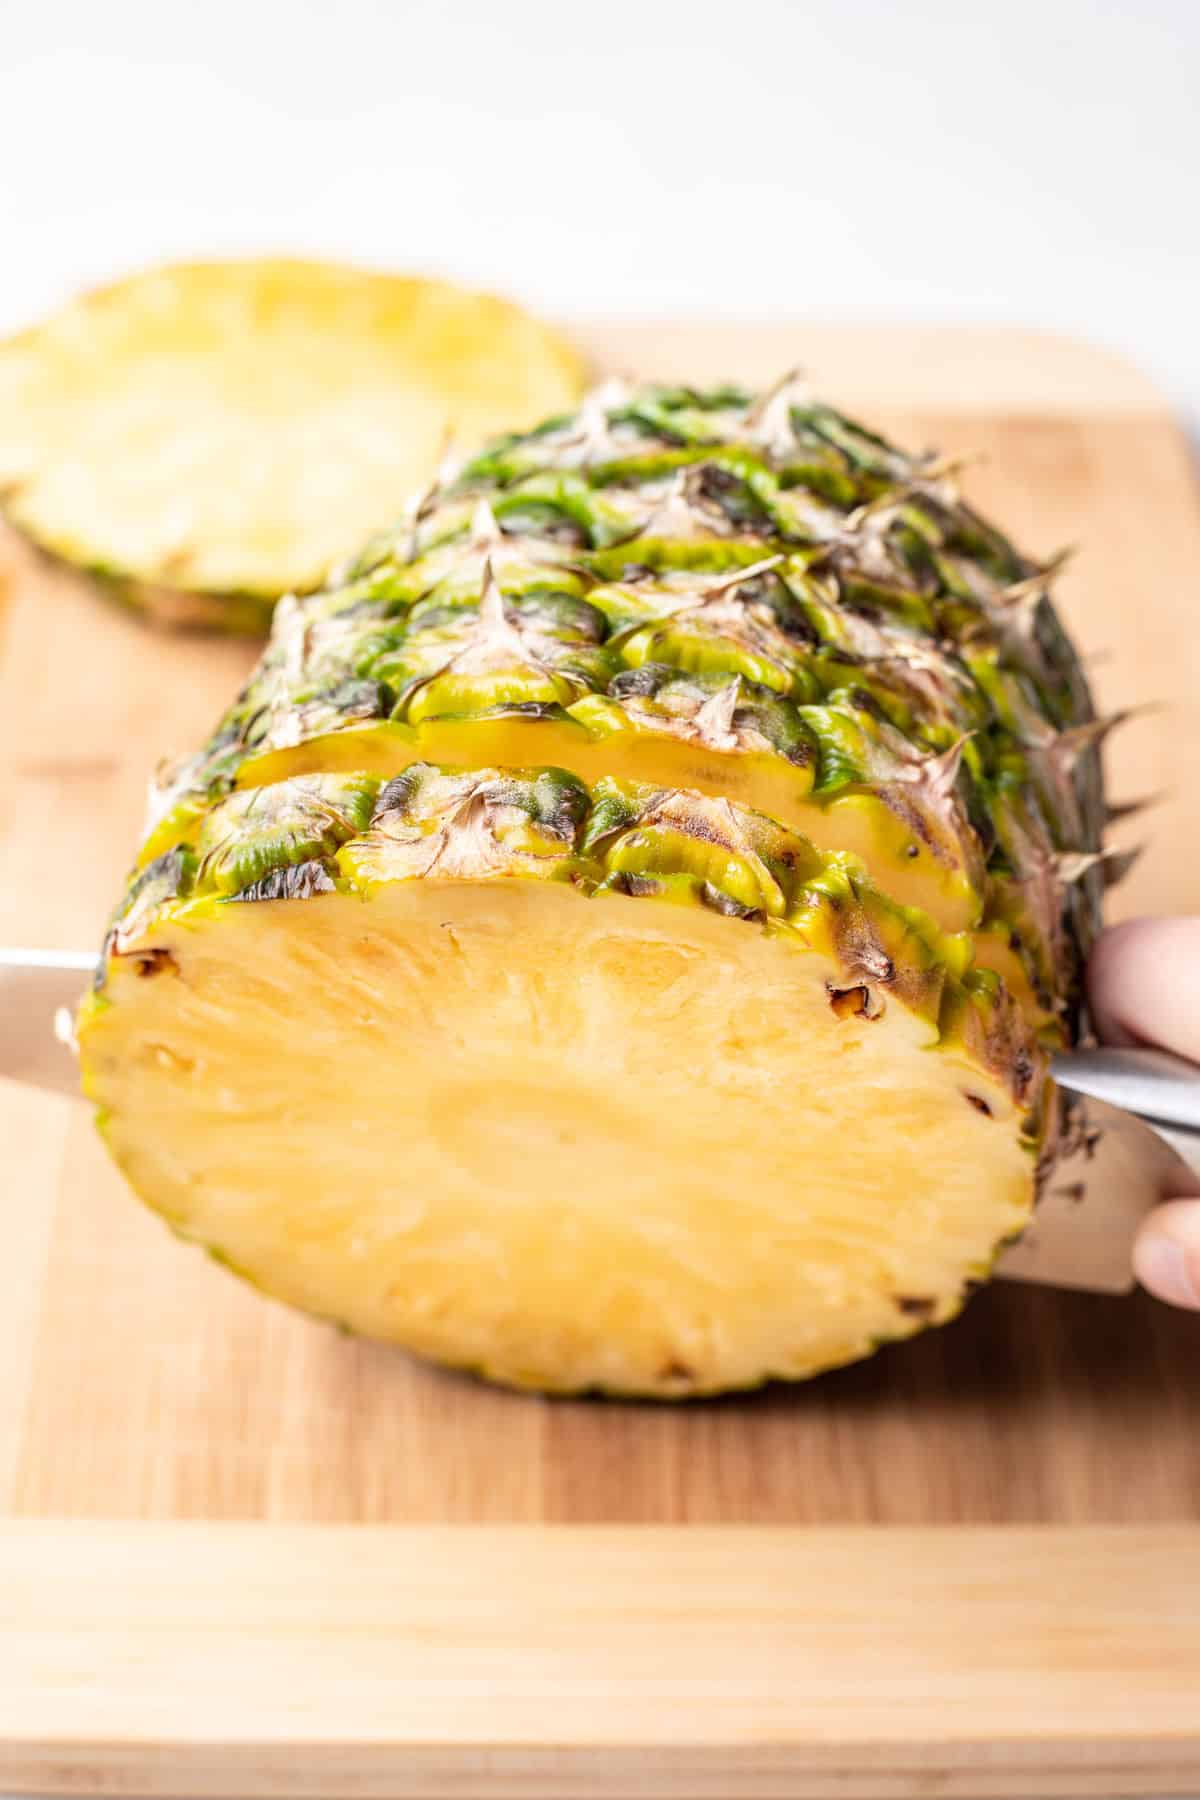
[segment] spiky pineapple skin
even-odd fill
[[[263,661],[205,749],[177,770],[157,802],[165,821],[146,841],[155,855],[229,786],[328,765],[343,733],[378,768],[437,759],[455,733],[464,767],[478,761],[471,735],[501,718],[524,733],[525,761],[571,761],[571,739],[604,752],[619,736],[686,738],[716,764],[757,753],[807,788],[806,798],[826,813],[856,795],[913,828],[903,850],[954,885],[959,912],[1017,933],[1047,1015],[1068,1013],[1077,1001],[1079,956],[1095,928],[1102,882],[1092,869],[1070,884],[1059,876],[1060,858],[1100,853],[1102,818],[1093,710],[1083,674],[1034,566],[964,504],[930,458],[909,458],[822,406],[787,406],[787,391],[762,408],[735,391],[649,390],[498,444],[423,497],[412,518],[368,548],[338,588],[283,611]]]
[[[928,458],[910,458],[786,384],[759,399],[735,390],[651,389],[592,397],[581,413],[501,441],[442,478],[326,592],[280,607],[264,659],[206,746],[162,780],[137,873],[110,929],[97,992],[80,1021],[85,1070],[102,1035],[108,973],[154,957],[155,931],[217,920],[228,905],[302,906],[336,893],[370,898],[401,883],[553,882],[607,903],[696,908],[830,960],[829,1005],[857,1020],[893,1004],[927,1019],[941,1053],[983,1070],[1008,1098],[1029,1156],[1028,1206],[1054,1156],[1060,1103],[1046,1076],[1049,1053],[1076,1034],[1081,961],[1099,918],[1102,807],[1096,723],[1083,674],[1046,594],[1050,579],[958,499],[951,476]],[[951,1316],[988,1268],[996,1243],[951,1289],[883,1335],[899,1336]],[[553,1366],[527,1379],[474,1358],[494,1378],[561,1388]],[[586,1384],[673,1394],[641,1376]],[[746,1384],[714,1376],[690,1392]]]

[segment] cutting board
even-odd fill
[[[0,1789],[218,1795],[802,1795],[1200,1792],[1200,1322],[1152,1304],[1001,1286],[980,1295],[959,1323],[806,1387],[677,1408],[516,1398],[343,1338],[260,1299],[174,1240],[122,1190],[78,1105],[0,1085],[5,1247],[0,1273]],[[672,377],[761,380],[801,363],[822,392],[914,445],[980,454],[963,483],[1034,555],[1081,544],[1060,596],[1104,707],[1159,702],[1114,739],[1108,761],[1117,796],[1166,795],[1135,831],[1150,843],[1112,912],[1200,910],[1200,635],[1195,628],[1200,526],[1185,446],[1160,398],[1135,370],[1096,349],[1030,332],[797,326],[604,326],[578,333],[599,368]],[[0,940],[45,947],[95,945],[134,846],[150,768],[202,737],[253,660],[248,646],[156,635],[7,545],[0,608]]]

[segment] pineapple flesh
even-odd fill
[[[1096,722],[1079,666],[1046,594],[1052,578],[961,502],[944,467],[894,448],[783,380],[772,392],[604,387],[575,413],[501,440],[442,477],[327,590],[280,606],[264,658],[206,746],[162,774],[141,854],[78,1025],[85,1084],[109,1147],[136,1191],[172,1225],[267,1292],[338,1324],[514,1386],[673,1397],[809,1376],[952,1317],[1026,1223],[1065,1130],[1047,1059],[1075,1030],[1080,965],[1099,913],[1102,811]]]
[[[0,346],[0,505],[9,522],[49,556],[85,572],[111,596],[156,623],[265,635],[275,601],[286,591],[310,591],[433,471],[451,428],[470,440],[576,402],[583,382],[580,359],[559,337],[508,303],[443,283],[312,262],[252,260],[162,267],[83,296],[48,321]]]

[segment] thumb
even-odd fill
[[[1200,918],[1134,919],[1101,935],[1090,960],[1088,972],[1089,1001],[1099,1036],[1110,1043],[1159,1045],[1200,1063]],[[1134,1247],[1134,1270],[1140,1283],[1165,1302],[1200,1310],[1200,1173],[1181,1173],[1174,1193],[1144,1219]]]
[[[1134,1246],[1133,1265],[1137,1280],[1157,1297],[1175,1305],[1200,1310],[1200,1197],[1171,1200],[1155,1208],[1143,1222]]]
[[[1106,1043],[1156,1045],[1200,1063],[1200,918],[1134,919],[1103,932],[1092,952],[1088,969],[1088,998],[1098,1034]]]

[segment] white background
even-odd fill
[[[161,257],[278,248],[448,273],[517,295],[544,312],[1011,320],[1068,329],[1124,350],[1159,377],[1179,405],[1200,418],[1200,3],[1186,0],[1010,0],[988,7],[957,0],[452,0],[436,6],[381,0],[103,0],[0,0],[0,330],[26,321],[76,287]]]

